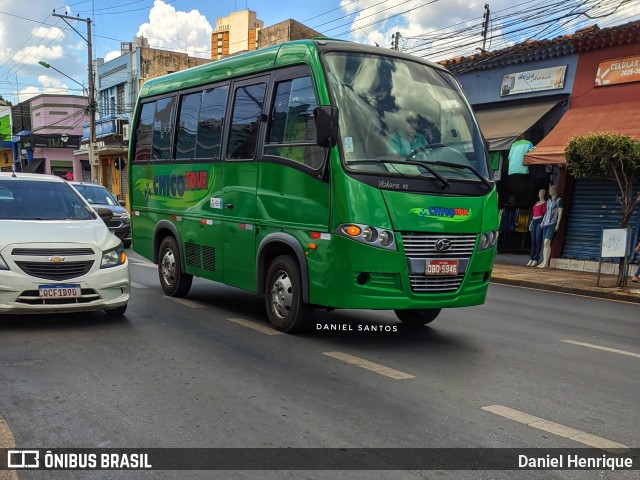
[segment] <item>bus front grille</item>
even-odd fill
[[[452,276],[436,275],[426,275],[423,267],[429,259],[457,259],[460,267],[466,268],[474,250],[478,235],[458,234],[432,233],[402,232],[401,236],[410,271],[409,276],[411,290],[416,293],[444,293],[458,291],[465,275],[464,271]],[[443,252],[442,244],[446,245]],[[416,265],[420,265],[419,271]]]

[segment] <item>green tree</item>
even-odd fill
[[[620,223],[620,228],[627,228],[629,219],[640,203],[640,192],[633,192],[634,185],[640,176],[640,141],[629,136],[615,133],[592,133],[582,136],[573,137],[565,147],[565,156],[569,173],[575,178],[605,178],[616,182],[619,188],[620,194],[617,199],[622,208]],[[624,265],[626,260],[621,258],[618,278],[616,286],[623,287],[625,279]]]
[[[0,105],[3,105],[12,106],[12,104],[11,102],[6,100],[0,95]]]

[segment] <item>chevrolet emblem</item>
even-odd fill
[[[58,263],[63,262],[65,261],[65,257],[58,256],[48,257],[48,261],[50,261],[54,263]]]

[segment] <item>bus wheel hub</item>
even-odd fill
[[[278,318],[282,319],[286,318],[290,311],[293,301],[293,290],[291,280],[287,273],[283,271],[279,271],[275,276],[271,290],[272,305],[272,309],[274,313]]]

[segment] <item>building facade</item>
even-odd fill
[[[300,40],[323,36],[320,33],[292,19],[284,21],[268,27],[262,28],[258,33],[258,47],[261,48],[293,40]]]
[[[211,60],[217,60],[226,56],[248,51],[254,50],[258,48],[258,36],[259,32],[264,26],[263,22],[257,18],[256,12],[249,10],[242,10],[244,11],[233,12],[227,16],[216,19],[216,27],[211,36]]]
[[[14,170],[35,173],[55,174],[69,180],[89,180],[90,165],[74,156],[74,151],[79,148],[82,134],[82,124],[88,120],[87,111],[87,97],[80,96],[43,94],[32,98],[11,108],[12,139],[14,150]]]
[[[13,147],[11,125],[11,108],[3,102],[0,102],[0,172],[13,171]]]
[[[550,40],[524,42],[502,50],[441,62],[456,75],[469,97],[492,154],[501,153],[503,165],[495,171],[502,214],[499,251],[528,252],[530,210],[537,197],[537,189],[556,185],[563,200],[563,215],[557,232],[552,241],[551,266],[562,268],[589,269],[597,268],[603,228],[616,228],[620,220],[617,183],[605,180],[574,180],[565,169],[564,148],[572,136],[595,132],[610,132],[626,134],[637,138],[640,134],[640,75],[632,74],[634,65],[640,65],[640,21],[604,29],[593,26]],[[519,139],[529,140],[535,148],[524,155],[518,169],[511,173],[509,146]],[[631,219],[631,241],[638,236],[638,215]]]

